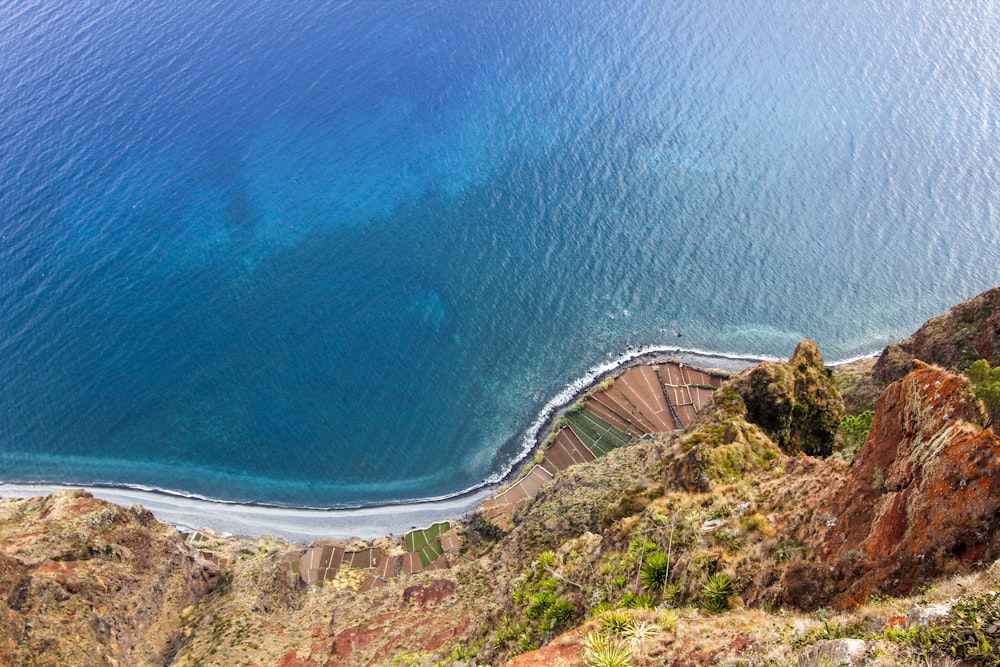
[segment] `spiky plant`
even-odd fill
[[[622,597],[620,603],[619,603],[622,608],[631,609],[649,609],[653,607],[652,598],[647,594],[637,594],[631,591],[627,591]]]
[[[729,598],[734,594],[734,584],[732,578],[728,575],[724,573],[718,573],[711,576],[702,586],[702,593],[704,597],[704,608],[711,613],[720,613],[727,608]]]
[[[666,584],[667,576],[669,572],[669,559],[667,555],[660,550],[648,555],[642,566],[641,573],[641,579],[644,587],[648,590],[656,592],[662,590]]]
[[[589,633],[584,642],[584,658],[588,667],[631,667],[631,652],[627,645],[616,639],[597,633]]]
[[[541,568],[551,568],[555,566],[557,558],[557,555],[551,551],[545,551],[538,555],[536,561]]]
[[[625,637],[628,641],[633,651],[640,651],[646,643],[655,636],[659,635],[662,629],[659,625],[646,621],[636,621],[632,625],[625,633]]]
[[[602,627],[606,632],[618,635],[624,635],[634,623],[631,614],[624,610],[613,610],[605,613],[601,620]]]
[[[551,591],[542,591],[532,596],[529,604],[525,612],[525,616],[530,619],[534,619],[541,616],[556,602],[557,598],[556,594]]]
[[[679,619],[678,613],[671,609],[664,609],[660,616],[660,625],[667,631],[672,632],[676,629]]]
[[[574,605],[571,601],[564,598],[559,598],[545,611],[545,617],[555,623],[566,622],[570,621],[576,614],[576,609]]]

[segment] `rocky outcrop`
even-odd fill
[[[874,379],[881,388],[904,377],[913,368],[912,361],[916,359],[953,370],[963,370],[974,361],[981,358],[987,360],[992,368],[1000,364],[1000,287],[996,287],[953,307],[948,313],[930,319],[911,336],[902,341],[891,344],[885,348],[873,369]]]
[[[879,398],[871,434],[859,452],[847,481],[830,495],[828,510],[819,517],[826,527],[817,527],[814,538],[818,562],[791,567],[785,576],[787,601],[809,609],[829,604],[842,609],[865,601],[873,590],[896,595],[908,593],[920,583],[960,565],[996,558],[1000,553],[1000,439],[986,427],[982,408],[964,377],[918,362],[918,368],[886,389]]]
[[[832,452],[833,440],[843,414],[843,403],[837,383],[830,370],[825,367],[821,353],[815,343],[805,339],[796,348],[788,362],[764,362],[748,371],[736,381],[736,386],[745,401],[747,420],[763,428],[783,451],[790,454],[802,452],[812,455],[826,456]]]
[[[212,589],[218,581],[219,569],[185,544],[176,531],[155,521],[149,512],[138,506],[126,509],[100,501],[83,491],[60,491],[43,498],[0,500],[0,664],[119,665],[164,664],[182,633],[183,610]]]
[[[705,493],[710,491],[713,483],[733,481],[762,470],[773,460],[781,455],[779,448],[760,427],[747,421],[747,407],[742,396],[732,383],[728,383],[715,392],[709,407],[700,412],[685,434],[678,439],[677,451],[671,452],[670,461],[666,468],[665,483],[667,487],[694,493]]]

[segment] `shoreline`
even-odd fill
[[[517,479],[543,444],[554,423],[590,388],[635,366],[657,361],[674,361],[704,369],[737,373],[770,357],[735,355],[663,346],[647,346],[630,350],[613,360],[590,368],[587,374],[570,383],[545,404],[520,438],[521,450],[505,465],[506,471],[448,496],[393,503],[341,508],[324,508],[230,501],[174,491],[127,486],[32,482],[0,482],[0,497],[24,497],[45,495],[55,490],[83,489],[104,500],[126,506],[137,503],[150,510],[159,521],[193,530],[207,528],[221,536],[242,536],[254,538],[272,534],[301,544],[321,539],[373,539],[377,537],[401,535],[415,528],[422,528],[441,520],[467,518],[500,486]],[[857,360],[874,355],[859,355]],[[852,359],[831,364],[850,363]]]
[[[125,507],[138,503],[153,513],[158,521],[192,530],[208,529],[220,537],[242,536],[255,539],[267,535],[273,535],[304,545],[320,539],[348,540],[354,538],[369,540],[384,536],[400,536],[415,528],[423,528],[441,519],[461,519],[472,513],[494,491],[492,486],[467,494],[438,500],[390,505],[375,505],[349,509],[311,509],[207,500],[133,488],[59,484],[1,483],[0,497],[24,497],[43,496],[57,490],[84,489],[96,497]]]
[[[544,444],[555,423],[589,390],[608,378],[615,377],[634,367],[654,362],[677,361],[682,364],[708,370],[721,370],[733,375],[768,358],[707,352],[662,346],[647,346],[642,348],[632,349],[612,362],[591,368],[588,374],[568,385],[544,406],[522,437],[522,446],[520,454],[497,484],[506,485],[520,478],[524,472],[534,464],[534,455]]]

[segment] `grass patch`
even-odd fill
[[[602,419],[586,408],[565,417],[567,424],[573,432],[596,457],[602,456],[615,448],[627,445],[633,441],[632,437]]]
[[[439,522],[426,529],[413,531],[404,535],[404,546],[408,552],[418,552],[423,566],[427,567],[443,554],[440,542],[440,535],[449,530],[450,526],[449,522]]]

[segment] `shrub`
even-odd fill
[[[545,551],[538,555],[536,561],[541,568],[551,568],[555,566],[557,558],[556,554],[551,551]]]
[[[631,591],[627,591],[622,597],[620,603],[620,607],[627,609],[635,609],[644,608],[648,609],[653,607],[652,598],[647,594],[637,594]]]
[[[584,658],[588,667],[631,667],[631,652],[628,646],[620,641],[601,634],[589,633],[584,642]]]
[[[983,402],[992,423],[1000,422],[1000,366],[991,369],[987,361],[980,358],[966,369],[965,374],[973,383],[976,396]]]
[[[591,617],[595,618],[599,617],[605,613],[616,608],[608,601],[603,601],[591,608],[590,613]]]
[[[727,608],[729,598],[734,594],[734,587],[732,578],[728,575],[723,573],[718,573],[711,576],[702,587],[702,593],[705,599],[703,605],[705,610],[711,613],[720,613]]]
[[[621,610],[614,610],[605,614],[601,620],[601,626],[606,632],[620,635],[624,635],[633,624],[633,620],[631,616],[627,611]]]
[[[555,593],[551,591],[542,591],[532,596],[530,603],[525,612],[526,618],[533,619],[540,617],[556,602],[557,598]]]
[[[525,653],[538,649],[539,645],[529,633],[525,632],[518,637],[518,645],[515,653]]]
[[[664,600],[670,605],[674,607],[679,607],[683,603],[684,597],[684,592],[678,584],[667,584],[664,588]]]
[[[852,415],[847,415],[842,419],[838,428],[845,450],[852,457],[869,436],[874,414],[871,410],[867,410],[856,416]]]
[[[930,631],[933,642],[944,645],[953,655],[974,665],[988,667],[1000,667],[1000,599],[996,591],[987,591],[958,602],[952,607],[950,617],[943,626]]]
[[[659,625],[645,621],[637,621],[626,631],[625,636],[633,650],[641,650],[645,644],[653,638],[660,634],[662,629]]]
[[[576,614],[576,609],[572,602],[564,598],[560,598],[545,610],[545,617],[555,623],[566,622],[570,621]]]
[[[679,617],[677,613],[670,609],[662,610],[660,617],[660,625],[666,630],[672,632],[676,629],[679,621]]]
[[[641,578],[643,585],[647,590],[654,591],[660,591],[664,588],[669,572],[669,560],[667,555],[660,550],[649,555],[643,564],[641,571]]]

